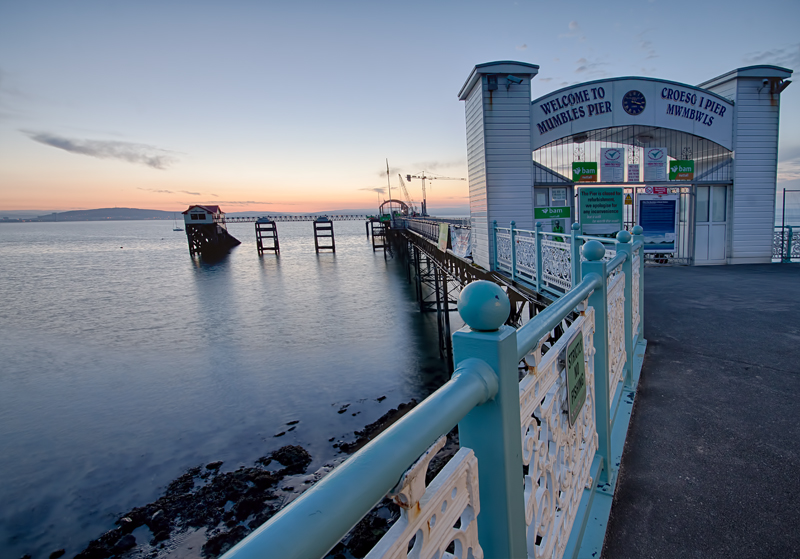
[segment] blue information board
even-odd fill
[[[638,224],[644,229],[644,251],[654,253],[674,253],[675,249],[678,201],[678,196],[653,196],[641,195],[638,200],[639,205]]]

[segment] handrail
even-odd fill
[[[602,237],[586,235],[580,235],[576,238],[581,239],[588,241],[589,240],[595,240],[602,243],[609,244],[613,244],[617,243],[615,238]]]
[[[573,309],[582,301],[586,299],[592,291],[603,286],[605,282],[596,274],[589,274],[581,282],[544,310],[535,316],[535,320],[531,320],[517,331],[517,348],[518,360],[522,360],[538,343],[541,338],[559,324],[566,314]]]
[[[627,253],[623,252],[617,252],[614,258],[611,259],[607,264],[607,275],[609,275],[620,265],[627,260]]]
[[[408,467],[420,457],[438,437],[448,432],[474,408],[492,400],[498,392],[498,378],[490,366],[479,359],[471,358],[460,362],[451,379],[378,437],[372,441],[225,554],[222,559],[306,559],[324,556],[376,504],[396,485]]]

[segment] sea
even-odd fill
[[[0,223],[0,557],[40,559],[63,547],[71,558],[130,509],[157,500],[169,482],[191,467],[223,460],[222,471],[232,471],[286,444],[303,445],[313,456],[310,473],[338,456],[331,439],[344,440],[400,403],[424,398],[449,378],[438,351],[435,315],[421,313],[401,259],[380,251],[374,252],[363,221],[335,222],[336,253],[315,254],[312,222],[278,223],[281,255],[257,255],[253,223],[229,224],[229,231],[243,243],[220,260],[210,262],[190,257],[185,233],[173,231],[169,221]]]

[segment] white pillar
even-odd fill
[[[531,141],[531,92],[530,81],[538,72],[538,65],[519,62],[500,61],[476,65],[459,93],[459,99],[465,101],[467,151],[470,197],[470,212],[473,241],[473,257],[476,264],[488,270],[494,258],[492,244],[492,223],[495,219],[500,227],[509,227],[514,220],[517,228],[532,230],[534,226],[533,207],[533,171]]]
[[[780,92],[785,86],[784,81],[793,75],[791,70],[774,66],[752,66],[735,70],[699,85],[733,101],[733,147],[734,154],[728,220],[730,237],[728,245],[728,264],[771,263],[776,197],[778,141],[780,106]]]

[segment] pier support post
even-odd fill
[[[644,241],[643,228],[637,224],[632,230],[634,242],[642,242],[642,246],[639,255],[639,307],[639,329],[638,342],[644,342],[644,270],[645,266],[644,249]]]
[[[632,256],[631,234],[623,230],[616,235],[616,248],[617,254],[624,253],[628,256],[622,264],[622,270],[624,274],[624,329],[626,362],[624,378],[624,384],[629,387],[633,387],[633,358],[634,348],[632,336],[632,262],[633,254]]]
[[[478,281],[466,286],[459,297],[459,312],[468,325],[453,334],[454,359],[457,364],[469,359],[479,359],[490,366],[498,378],[499,390],[494,399],[474,408],[459,424],[460,446],[472,449],[477,457],[481,508],[478,518],[478,535],[485,557],[519,559],[527,558],[525,512],[522,481],[523,476],[520,428],[520,408],[516,329],[503,324],[507,318],[510,310],[509,300],[498,285],[485,281]]]
[[[318,253],[322,250],[329,250],[335,253],[335,243],[333,226],[333,222],[326,217],[316,219],[313,223],[315,246],[316,252]],[[330,238],[330,244],[326,245],[320,244],[321,239],[325,239],[326,238]]]
[[[595,349],[594,360],[596,427],[598,438],[598,446],[597,453],[602,456],[604,464],[600,477],[602,482],[611,483],[614,477],[614,470],[609,460],[611,443],[609,371],[608,338],[607,307],[607,274],[606,263],[602,260],[605,254],[605,249],[599,241],[590,241],[582,246],[582,253],[586,260],[582,265],[582,278],[592,275],[599,276],[602,281],[601,286],[593,291],[589,298],[589,305],[594,308],[595,320],[594,345]]]
[[[571,256],[571,286],[574,286],[581,282],[581,254],[580,250],[582,245],[582,239],[577,239],[582,233],[581,224],[576,222],[571,225],[572,235],[570,240]]]

